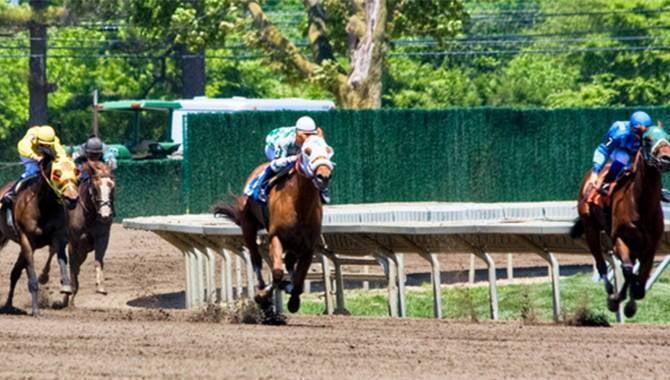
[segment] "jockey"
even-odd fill
[[[652,125],[652,119],[646,112],[638,111],[631,116],[629,121],[617,121],[612,125],[595,151],[593,159],[593,169],[588,182],[591,186],[591,191],[589,194],[589,201],[593,198],[596,192],[607,197],[611,192],[611,183],[619,178],[623,171],[631,168],[634,160],[642,145],[642,136],[647,129]],[[609,170],[600,183],[599,182],[600,173],[608,161],[612,161]]]
[[[2,205],[8,205],[12,203],[16,195],[23,185],[28,180],[38,175],[40,170],[39,164],[43,157],[40,148],[47,148],[52,151],[56,159],[60,159],[66,157],[66,153],[52,127],[47,125],[41,126],[34,126],[29,129],[24,137],[19,142],[17,146],[21,161],[25,168],[24,172],[20,178],[8,192],[3,197],[1,201]]]
[[[308,116],[303,116],[297,120],[295,126],[284,127],[275,129],[270,132],[266,138],[265,154],[270,163],[265,170],[256,181],[251,181],[244,194],[248,196],[253,193],[254,185],[257,184],[260,188],[259,197],[261,201],[267,202],[267,188],[272,177],[277,174],[291,167],[299,159],[301,152],[301,147],[305,140],[311,135],[323,135],[322,130],[317,127],[313,119]],[[324,203],[330,202],[329,191],[326,189],[321,192],[321,198]]]
[[[87,161],[98,161],[103,162],[109,166],[113,170],[117,168],[117,163],[113,153],[108,147],[108,146],[101,141],[101,139],[95,136],[90,136],[86,142],[78,147],[73,153],[73,157],[75,162],[80,169],[82,164]],[[88,173],[82,170],[81,180],[85,180],[88,179]]]

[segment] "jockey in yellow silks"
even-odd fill
[[[1,201],[3,205],[11,204],[24,183],[31,178],[39,174],[40,168],[39,164],[42,159],[42,154],[39,147],[45,147],[51,150],[55,156],[56,160],[66,157],[66,152],[52,127],[47,125],[35,126],[31,127],[17,145],[18,152],[21,160],[24,166],[24,172],[12,188],[3,197]]]

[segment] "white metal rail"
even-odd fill
[[[440,272],[437,255],[453,253],[472,253],[485,262],[488,268],[489,293],[491,319],[498,319],[498,306],[495,264],[489,254],[496,253],[538,254],[549,264],[552,286],[553,318],[558,321],[560,313],[560,292],[559,267],[555,253],[590,254],[583,240],[573,240],[567,235],[576,215],[576,202],[498,203],[393,203],[331,206],[325,208],[322,232],[323,244],[316,256],[321,256],[327,313],[346,312],[341,265],[348,263],[342,256],[374,256],[383,266],[388,279],[389,301],[389,315],[401,317],[406,315],[404,283],[405,279],[403,254],[417,254],[430,264],[435,317],[440,318],[443,314],[440,299]],[[191,308],[209,302],[220,301],[227,302],[233,300],[232,259],[236,255],[245,263],[247,281],[245,285],[248,297],[254,294],[254,283],[249,256],[244,247],[240,229],[229,220],[202,214],[135,218],[124,220],[124,227],[152,231],[179,249],[185,257],[186,307]],[[670,262],[666,257],[646,285],[650,288]],[[215,256],[222,259],[220,284],[215,283]],[[664,253],[670,252],[668,223],[660,249]],[[335,266],[334,280],[330,270],[331,263]],[[332,299],[333,280],[336,298]],[[217,286],[222,290],[217,300]]]

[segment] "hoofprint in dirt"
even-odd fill
[[[95,277],[94,254],[90,253],[81,270],[80,291],[77,297],[77,308],[128,308],[128,301],[142,297],[149,298],[154,295],[184,291],[183,257],[178,250],[151,232],[125,230],[119,223],[112,226],[110,243],[105,259],[105,269],[106,287],[109,294],[105,296],[95,292]],[[18,245],[10,243],[0,253],[0,305],[4,303],[9,285],[9,274],[18,254]],[[42,287],[52,303],[61,299],[58,289],[59,274],[57,265],[52,265],[49,286]],[[23,308],[30,302],[25,273],[18,282],[15,299],[16,306]],[[36,268],[41,271],[49,253],[45,250],[40,250],[35,253]]]
[[[80,309],[75,311],[46,311],[41,318],[0,316],[0,343],[3,359],[0,363],[0,377],[155,377],[260,378],[284,379],[307,378],[359,379],[364,378],[519,378],[633,377],[661,378],[670,373],[670,330],[663,326],[626,325],[609,328],[582,328],[553,325],[524,325],[518,322],[500,323],[466,323],[434,320],[346,317],[290,317],[288,326],[271,326],[189,322],[188,312],[176,311],[164,313],[127,310],[99,311]]]

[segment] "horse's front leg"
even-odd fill
[[[106,251],[108,247],[109,237],[109,230],[101,232],[101,236],[97,236],[94,243],[95,251],[95,258],[96,280],[96,292],[100,294],[107,295],[107,292],[104,285],[104,258]]]
[[[68,265],[68,259],[66,251],[67,241],[66,239],[57,239],[51,247],[50,251],[50,256],[53,255],[54,250],[56,252],[60,271],[61,282],[60,293],[66,295],[72,294],[72,288],[70,275]]]
[[[272,264],[272,272],[273,288],[279,287],[284,275],[283,253],[284,251],[283,246],[279,238],[276,235],[271,237],[269,247],[269,253]]]
[[[293,313],[298,311],[300,307],[300,296],[303,292],[304,288],[304,282],[312,261],[312,252],[308,254],[304,254],[299,257],[296,269],[292,276],[293,286],[288,304],[288,310]]]
[[[646,284],[649,278],[653,265],[654,257],[655,253],[655,249],[651,248],[644,251],[643,250],[644,254],[639,257],[640,266],[639,269],[639,274],[635,276],[634,280],[631,285],[630,295],[633,299],[640,300],[644,298],[646,294]]]

